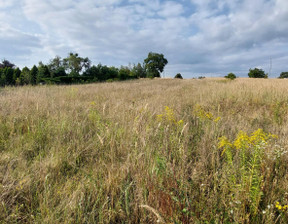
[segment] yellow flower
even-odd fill
[[[214,119],[215,124],[216,123],[222,118],[218,117]]]
[[[224,154],[228,147],[229,148],[233,147],[233,146],[225,136],[221,136],[223,137],[219,138],[218,148],[221,149],[219,148],[224,148],[221,154],[221,156]]]
[[[238,134],[236,139],[233,144],[234,145],[236,149],[240,149],[246,147],[247,147],[250,142],[249,136],[244,132],[242,131],[241,130]]]
[[[158,122],[159,120],[161,122],[163,119],[163,115],[161,114],[159,115],[157,115]]]
[[[184,122],[183,120],[179,120],[177,123],[178,126],[182,126]]]

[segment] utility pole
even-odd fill
[[[270,56],[270,62],[269,75],[268,73],[269,77],[271,75],[272,67],[272,58]]]

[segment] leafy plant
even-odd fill
[[[226,183],[230,193],[231,200],[240,202],[236,208],[238,210],[242,213],[243,220],[247,221],[254,218],[258,215],[259,205],[263,194],[262,189],[263,174],[261,172],[261,168],[263,165],[264,148],[268,145],[269,140],[277,138],[277,136],[271,134],[265,133],[261,128],[249,135],[242,131],[239,132],[236,138],[233,142],[229,141],[225,136],[221,137],[218,146],[222,151],[221,156],[225,155],[226,162],[225,169]],[[251,217],[249,218],[245,217],[248,209]]]

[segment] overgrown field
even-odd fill
[[[220,79],[186,80],[155,79],[112,83],[66,86],[7,87],[0,89],[0,223],[179,223],[288,223],[288,80],[270,80],[238,79],[231,81]]]

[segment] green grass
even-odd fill
[[[0,89],[0,223],[153,223],[157,222],[170,223],[287,223],[288,217],[286,207],[288,203],[288,174],[287,139],[288,132],[287,109],[287,80],[269,80],[237,79],[230,83],[222,79],[182,80],[155,79],[112,83],[65,86],[45,86],[9,88]],[[247,141],[243,147],[238,149],[232,146],[222,155],[223,148],[218,148],[220,137],[225,136],[232,143],[239,138],[238,132],[243,131],[249,136],[258,129],[277,135],[277,139],[270,139],[264,146]]]

